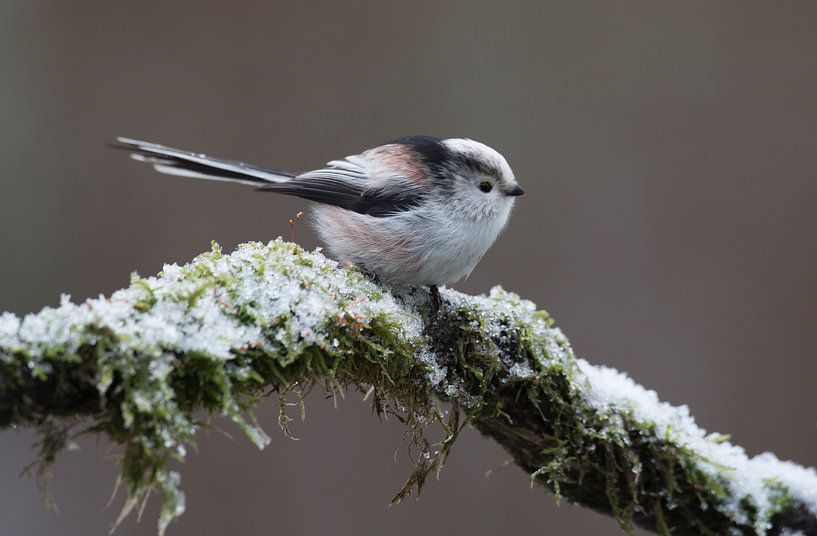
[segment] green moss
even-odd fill
[[[730,499],[723,483],[700,469],[699,455],[672,442],[668,431],[656,431],[654,423],[640,422],[630,412],[604,413],[588,405],[575,381],[576,367],[567,340],[541,328],[554,325],[546,311],[518,314],[525,306],[517,295],[497,291],[489,301],[464,300],[446,303],[434,317],[427,307],[419,306],[425,333],[406,336],[405,325],[411,308],[370,308],[368,314],[352,313],[361,300],[376,304],[392,297],[351,267],[338,267],[281,240],[267,244],[244,244],[244,261],[256,277],[281,273],[307,292],[312,288],[323,290],[329,278],[339,278],[357,293],[335,296],[342,309],[320,320],[321,338],[305,338],[296,333],[300,320],[297,303],[274,317],[260,316],[258,302],[225,303],[224,313],[241,325],[259,327],[262,339],[233,348],[229,359],[203,351],[183,351],[176,347],[148,348],[116,336],[109,328],[84,324],[79,347],[0,349],[0,425],[37,425],[42,433],[40,474],[70,439],[76,422],[91,422],[81,433],[104,433],[123,448],[121,480],[128,494],[123,516],[155,489],[162,498],[159,533],[185,509],[178,476],[167,469],[170,460],[182,460],[201,423],[194,414],[228,415],[259,448],[269,441],[251,410],[264,393],[277,392],[281,402],[280,425],[288,434],[285,396],[294,395],[303,403],[303,394],[318,385],[332,392],[350,386],[369,391],[375,411],[397,415],[407,426],[416,469],[394,497],[395,503],[421,489],[427,476],[442,469],[462,428],[470,423],[507,448],[517,464],[530,473],[532,481],[569,500],[613,515],[625,532],[632,533],[636,524],[650,527],[662,534],[739,532],[754,527],[757,507],[744,505],[748,523],[738,524],[722,506]],[[211,295],[237,298],[242,279],[214,268],[227,258],[215,242],[211,250],[180,269],[178,292],[168,298],[191,309]],[[134,275],[130,283],[139,296],[132,305],[136,314],[149,314],[162,299],[151,282]],[[798,508],[782,486],[773,495],[773,512],[786,512]],[[437,385],[429,381],[433,366],[418,357],[422,350],[431,350],[446,379]],[[443,440],[431,445],[424,432],[432,422],[442,426]],[[515,364],[534,372],[519,377],[510,373]],[[452,406],[447,416],[439,406],[443,402]]]

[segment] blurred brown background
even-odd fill
[[[304,170],[393,137],[417,133],[474,137],[503,151],[528,193],[518,203],[509,228],[460,290],[481,293],[497,283],[531,298],[554,315],[581,356],[621,368],[674,404],[688,403],[701,426],[730,434],[752,454],[766,450],[807,465],[817,465],[817,247],[817,6],[812,2],[461,2],[137,2],[7,0],[0,5],[0,249],[0,309],[23,314],[57,302],[60,291],[81,299],[127,285],[129,272],[156,273],[164,261],[185,262],[216,240],[225,246],[289,234],[287,219],[307,204],[230,186],[160,176],[103,146],[119,134],[287,169]],[[228,423],[235,441],[216,433],[205,434],[181,471],[189,509],[169,534],[496,534],[501,533],[618,534],[614,521],[555,501],[513,466],[485,479],[483,473],[507,459],[502,450],[470,429],[458,443],[440,482],[429,482],[421,500],[389,508],[386,503],[410,470],[405,457],[391,461],[402,430],[396,423],[380,424],[356,393],[334,408],[317,393],[309,399],[307,423],[297,425],[298,443],[277,434],[274,403],[260,412],[274,443],[260,453]],[[0,433],[0,533],[14,535],[105,534],[118,506],[103,512],[117,469],[93,439],[59,458],[50,487],[62,513],[45,511],[33,481],[16,475],[33,456],[30,431]],[[155,534],[155,503],[139,525],[131,518],[118,532],[121,536]],[[315,236],[302,227],[298,241],[313,248]]]

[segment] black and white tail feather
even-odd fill
[[[129,151],[132,159],[150,164],[161,173],[193,178],[237,183],[255,186],[257,190],[273,192],[300,197],[312,201],[340,207],[359,213],[379,217],[390,215],[415,206],[422,197],[422,192],[414,192],[395,181],[388,187],[373,181],[367,172],[367,161],[363,155],[353,155],[341,160],[330,161],[325,167],[298,175],[264,168],[236,161],[214,158],[203,154],[172,148],[149,142],[120,137],[112,147]]]
[[[172,175],[218,181],[239,183],[258,187],[274,183],[282,183],[294,178],[293,174],[275,170],[266,169],[241,162],[210,157],[203,154],[180,150],[153,143],[121,137],[117,137],[117,143],[111,147],[130,151],[132,159],[150,164],[159,172]]]

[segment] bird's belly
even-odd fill
[[[387,282],[408,285],[450,284],[462,279],[470,273],[492,243],[496,235],[488,236],[478,230],[434,224],[414,215],[381,218],[363,215],[335,207],[321,205],[316,207],[315,220],[316,230],[332,256],[338,261],[348,261],[361,266]]]

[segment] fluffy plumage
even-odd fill
[[[492,244],[507,222],[515,197],[523,193],[504,157],[486,145],[467,139],[439,139],[428,136],[413,136],[395,140],[341,160],[330,161],[324,168],[296,175],[125,138],[118,138],[116,147],[131,151],[134,159],[152,164],[157,171],[196,178],[234,182],[256,186],[258,190],[297,196],[315,202],[315,228],[331,254],[339,260],[358,264],[388,282],[412,285],[451,284],[467,276]]]

